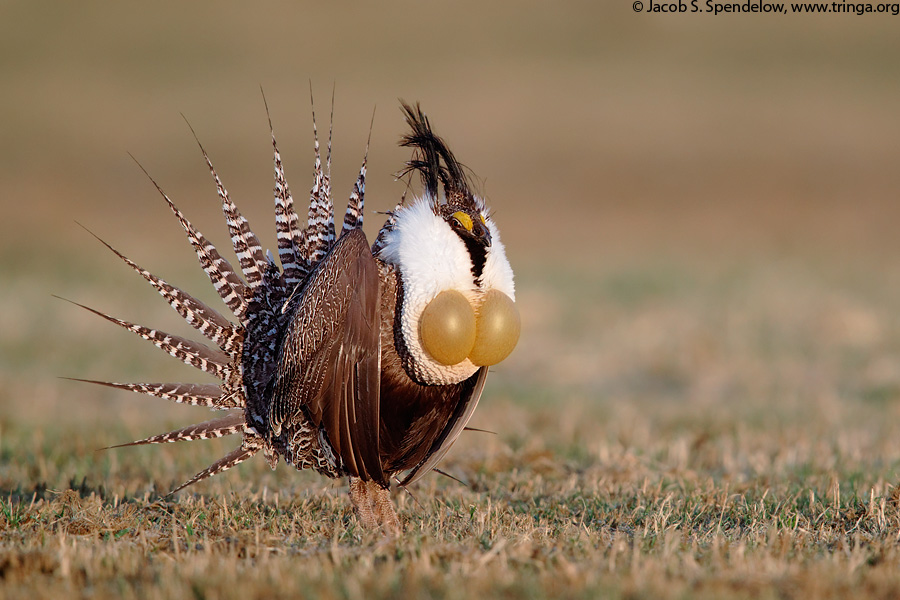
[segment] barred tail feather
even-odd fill
[[[350,197],[344,219],[342,230],[342,234],[353,229],[361,228],[363,224],[365,183],[367,164],[367,158],[371,136],[372,126],[370,125],[369,139],[367,141],[366,148],[359,174]],[[374,123],[374,112],[372,121]]]
[[[186,487],[229,469],[243,462],[254,455],[260,450],[260,446],[250,446],[245,443],[197,474],[192,478],[171,491],[168,495],[172,495]]]
[[[216,384],[171,383],[123,383],[74,378],[65,378],[71,380],[125,390],[157,397],[178,403],[217,409],[243,408],[244,400],[240,395],[233,393],[224,393],[221,387]]]
[[[325,255],[334,239],[334,211],[331,197],[329,176],[323,172],[314,108],[312,112],[314,139],[315,161],[315,181],[310,193],[310,202],[306,235],[307,244],[304,258],[311,265],[318,263]],[[328,159],[330,164],[330,139]]]
[[[361,228],[363,224],[364,196],[365,190],[366,164],[365,157],[349,200],[343,223],[342,234],[356,228]]]
[[[331,207],[331,215],[327,223],[326,243],[329,249],[333,244],[336,238],[335,233],[335,229],[333,203],[333,199],[331,191],[331,168],[332,148],[333,126],[335,91],[334,86],[332,92],[329,126],[326,160],[326,167],[324,181],[324,195]]]
[[[239,260],[240,265],[248,286],[253,289],[261,284],[268,263],[258,238],[251,230],[248,223],[229,196],[206,152],[192,128],[190,129],[195,138],[216,185],[218,195],[222,201],[225,218],[229,229],[234,250]]]
[[[192,425],[172,431],[127,443],[110,446],[106,449],[119,448],[140,445],[170,443],[181,441],[189,441],[218,438],[242,432],[245,421],[243,411],[234,411],[229,415],[201,423]]]
[[[240,334],[235,331],[233,324],[222,315],[197,299],[144,269],[118,251],[91,231],[84,228],[105,246],[148,281],[157,290],[185,321],[229,354],[240,352],[242,339]]]
[[[220,350],[212,349],[205,345],[185,338],[142,326],[110,316],[82,304],[61,298],[124,328],[149,341],[172,356],[191,366],[208,373],[224,381],[231,374],[230,357]]]
[[[243,322],[247,312],[247,302],[245,298],[245,285],[237,275],[229,262],[220,255],[214,245],[207,240],[189,221],[146,170],[138,164],[162,196],[181,224],[197,254],[201,266],[208,276],[216,291],[235,316]]]
[[[292,288],[303,280],[308,272],[301,259],[299,249],[305,245],[302,235],[303,231],[299,226],[299,218],[295,210],[292,196],[286,180],[280,155],[270,117],[269,123],[274,154],[275,188],[274,187],[275,205],[276,231],[279,255],[286,284]],[[267,116],[269,108],[266,106]]]

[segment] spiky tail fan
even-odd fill
[[[171,493],[235,466],[264,449],[273,467],[278,458],[254,426],[250,414],[261,415],[259,410],[248,410],[244,387],[259,391],[267,382],[275,350],[272,332],[278,326],[283,308],[297,287],[302,285],[316,265],[335,243],[334,212],[330,185],[331,127],[329,133],[326,168],[323,172],[313,113],[315,144],[315,179],[310,195],[307,226],[301,227],[284,171],[274,133],[269,120],[274,156],[275,188],[275,220],[280,270],[271,256],[263,252],[258,238],[231,199],[202,145],[200,149],[213,177],[243,279],[213,245],[197,230],[153,179],[147,175],[181,224],[204,270],[216,291],[239,323],[234,323],[216,310],[146,270],[102,240],[105,246],[148,281],[184,320],[206,337],[215,347],[116,318],[79,304],[75,304],[142,337],[176,358],[219,379],[221,384],[164,383],[124,383],[79,379],[75,380],[149,395],[181,403],[229,411],[225,416],[114,447],[206,439],[241,433],[241,445],[175,489]],[[366,164],[365,157],[343,220],[342,233],[362,226]]]

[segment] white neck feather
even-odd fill
[[[378,258],[398,269],[403,287],[403,301],[400,318],[402,335],[412,356],[417,377],[424,382],[432,384],[448,384],[461,382],[475,373],[479,368],[467,359],[457,365],[447,366],[434,361],[422,348],[418,326],[422,311],[440,292],[451,289],[459,291],[476,307],[483,292],[496,288],[514,299],[513,275],[495,225],[488,217],[486,221],[492,237],[492,244],[488,249],[480,286],[476,283],[472,270],[472,260],[463,242],[444,219],[434,213],[431,198],[418,198],[410,205],[399,209],[395,214],[396,219],[392,231],[388,232]]]

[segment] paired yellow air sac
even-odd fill
[[[479,366],[488,366],[496,364],[505,359],[512,351],[516,345],[519,338],[521,326],[519,313],[512,299],[505,294],[497,290],[490,290],[485,295],[476,315],[476,336],[474,345],[468,356],[472,363]]]
[[[445,290],[436,296],[426,307],[422,313],[419,324],[419,335],[425,351],[438,362],[445,365],[455,365],[469,358],[473,364],[480,366],[494,365],[505,359],[516,346],[520,332],[520,319],[518,311],[510,297],[497,290],[487,291],[476,313],[465,296],[455,290]]]
[[[422,313],[419,324],[419,334],[424,348],[432,358],[444,365],[454,365],[463,361],[471,352],[476,340],[476,319],[475,314],[468,300],[457,290],[445,290],[436,296],[426,307]]]

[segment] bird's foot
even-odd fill
[[[389,488],[383,488],[377,483],[373,481],[365,481],[359,478],[350,477],[350,497],[356,514],[365,529],[376,529],[380,528],[388,535],[399,535],[402,531],[401,523],[397,515],[392,502]]]

